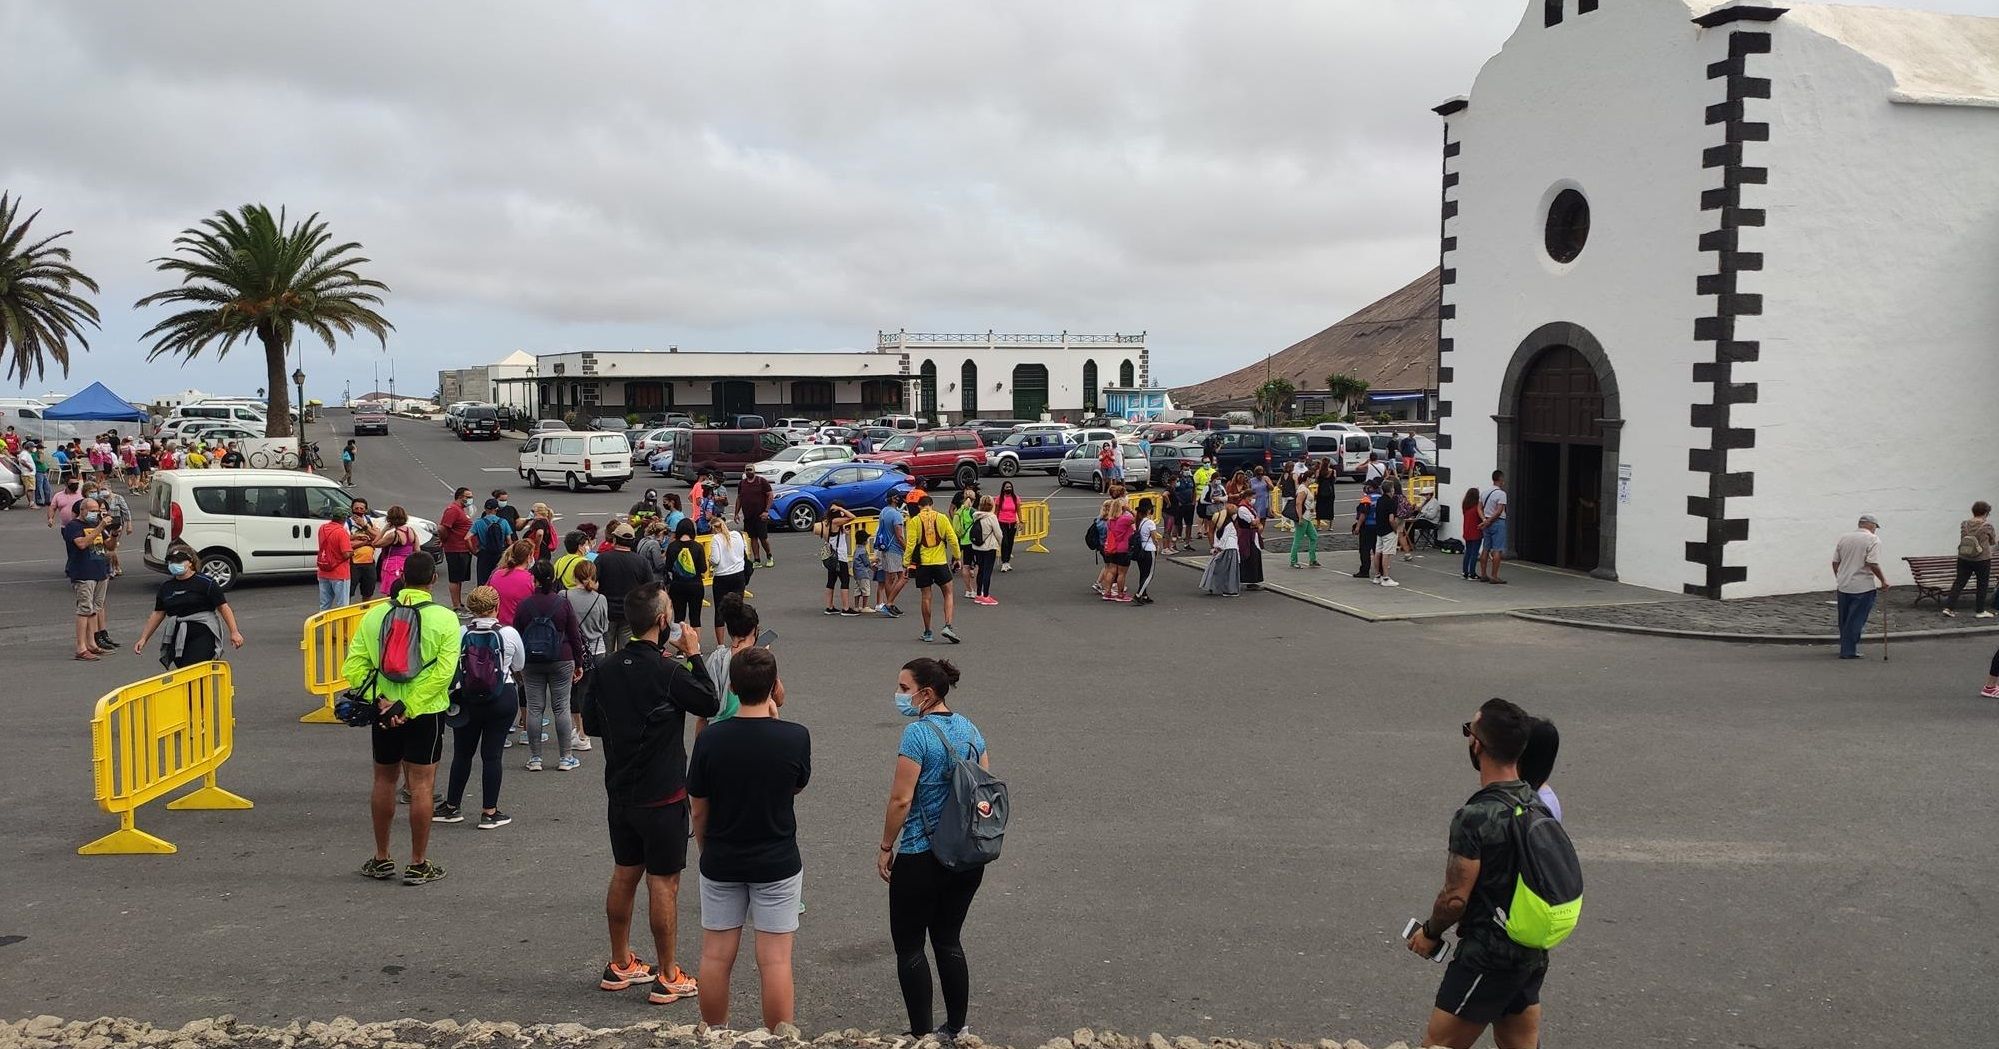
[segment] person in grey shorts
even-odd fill
[[[793,1019],[792,946],[799,921],[803,863],[797,843],[793,798],[807,786],[811,769],[809,732],[801,725],[777,718],[783,695],[774,655],[766,648],[751,647],[730,657],[729,688],[741,703],[736,715],[700,730],[690,757],[687,781],[694,835],[700,847],[700,886],[703,944],[698,993],[702,1020],[712,1027],[727,1027],[730,993],[729,982],[745,923],[756,929],[755,957],[760,976],[763,1026],[770,1030]]]

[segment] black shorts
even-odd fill
[[[447,582],[452,583],[464,583],[473,580],[473,555],[469,552],[447,552],[445,556],[447,564]]]
[[[611,803],[608,808],[608,828],[614,863],[621,867],[644,866],[649,875],[666,876],[679,874],[685,868],[689,835],[688,803],[683,800],[671,804],[652,807],[628,806]]]
[[[378,722],[370,731],[374,763],[378,765],[395,765],[401,763],[420,765],[435,765],[440,761],[444,726],[441,712],[413,716],[399,726],[388,729]]]
[[[741,594],[747,587],[747,572],[738,572],[727,575],[718,575],[713,577],[712,589],[714,605],[719,609],[725,596],[732,594]]]
[[[911,571],[914,584],[919,590],[933,586],[948,588],[953,584],[953,575],[948,565],[917,565]]]
[[[1460,961],[1454,960],[1448,965],[1435,1000],[1435,1007],[1470,1023],[1492,1024],[1504,1016],[1516,1015],[1539,1003],[1539,996],[1547,966],[1529,969],[1486,972],[1472,969]]]
[[[751,515],[746,515],[744,523],[744,530],[748,538],[761,540],[766,539],[768,535],[770,522],[767,511]]]
[[[1129,552],[1123,553],[1108,553],[1104,555],[1105,562],[1111,565],[1123,567],[1131,565],[1131,558]]]

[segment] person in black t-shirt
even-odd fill
[[[615,651],[623,647],[628,637],[642,631],[645,625],[635,622],[627,625],[624,617],[625,599],[639,587],[656,581],[652,566],[635,552],[636,536],[632,526],[622,521],[613,521],[608,532],[614,548],[600,553],[595,562],[599,581],[599,589],[609,604],[609,631],[607,637],[607,650]],[[699,626],[698,610],[692,621]]]
[[[761,980],[762,1023],[768,1030],[793,1019],[792,953],[802,894],[802,865],[792,798],[806,787],[811,773],[810,735],[801,724],[777,719],[777,665],[770,649],[753,647],[734,655],[729,662],[730,688],[741,702],[736,716],[713,724],[697,736],[687,773],[694,834],[701,847],[700,884],[703,942],[700,990],[701,1019],[712,1027],[727,1026],[730,977],[746,921],[756,929],[756,961]]]
[[[158,590],[155,607],[131,650],[139,654],[163,624],[169,624],[163,636],[158,659],[165,668],[176,669],[220,658],[223,631],[235,649],[245,644],[225,594],[211,578],[196,571],[193,551],[183,547],[170,550],[165,561],[169,578]]]
[[[245,458],[234,441],[228,443],[227,450],[221,458],[220,465],[224,468],[242,468],[245,463]]]
[[[1517,766],[1530,736],[1532,720],[1519,706],[1498,697],[1483,704],[1474,719],[1462,725],[1471,761],[1482,786],[1453,816],[1449,836],[1446,880],[1428,918],[1408,941],[1410,951],[1427,958],[1438,950],[1443,934],[1455,924],[1460,942],[1437,992],[1423,1044],[1469,1049],[1489,1025],[1494,1029],[1494,1044],[1503,1047],[1539,1046],[1540,993],[1548,962],[1548,952],[1513,943],[1496,910],[1510,900],[1515,868],[1510,838],[1514,808],[1535,803],[1536,793],[1521,777]]]

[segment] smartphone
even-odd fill
[[[1448,962],[1453,952],[1451,943],[1440,940],[1434,953],[1428,956],[1431,961],[1439,963]],[[1421,929],[1422,923],[1421,919],[1412,919],[1407,922],[1402,932],[1402,936],[1405,942],[1413,938],[1416,933]]]
[[[755,643],[757,647],[768,648],[774,643],[778,636],[777,632],[773,629],[763,629],[757,636]]]

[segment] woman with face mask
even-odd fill
[[[408,526],[408,512],[400,505],[392,505],[386,513],[386,526],[375,543],[379,551],[380,577],[383,595],[394,601],[394,588],[400,582],[403,565],[417,548],[415,531]]]
[[[381,536],[370,515],[370,508],[365,498],[352,499],[351,510],[347,523],[351,542],[350,573],[351,597],[356,603],[374,598],[380,581],[376,561],[378,552],[374,544]]]
[[[931,851],[928,829],[940,818],[948,790],[947,779],[958,754],[975,753],[981,766],[989,764],[985,738],[970,720],[952,711],[946,699],[962,675],[950,661],[922,658],[906,663],[898,676],[894,701],[899,713],[915,720],[903,730],[878,855],[878,873],[889,886],[891,936],[897,957],[897,974],[913,1036],[935,1033],[947,1041],[964,1031],[969,999],[969,971],[960,938],[962,927],[983,877],[983,867],[958,872],[946,869]],[[933,948],[946,1012],[945,1025],[933,1026],[931,968],[923,950],[926,938]]]
[[[226,635],[233,647],[241,649],[244,642],[224,593],[212,579],[195,571],[195,555],[192,549],[182,546],[170,549],[166,559],[167,581],[159,588],[154,609],[131,651],[143,654],[150,639],[166,624],[158,657],[164,668],[176,669],[220,658],[220,639]]]
[[[1002,482],[999,493],[995,499],[995,515],[1000,527],[999,565],[998,571],[1004,573],[1011,572],[1011,557],[1019,519],[1021,502],[1010,479]]]

